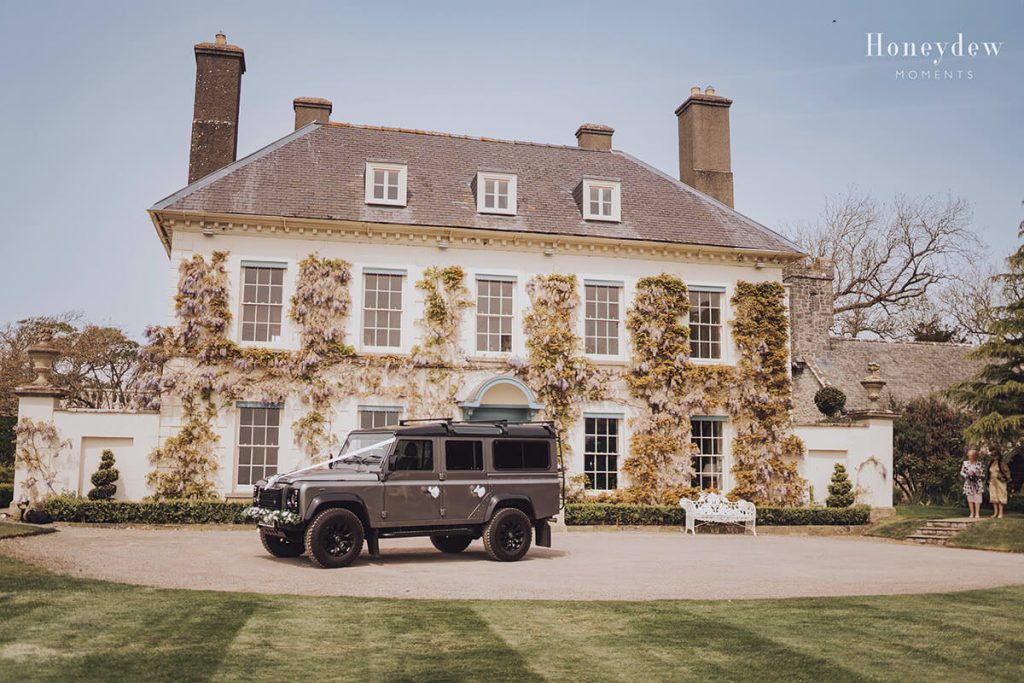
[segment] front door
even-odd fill
[[[486,504],[489,499],[490,487],[484,472],[484,441],[476,439],[450,438],[444,441],[443,454],[444,479],[442,483],[442,497],[445,519],[453,523],[466,522],[482,522],[486,511]]]
[[[441,494],[438,460],[434,453],[434,441],[430,439],[399,439],[388,463],[388,474],[384,484],[386,520],[386,526],[412,526],[436,524],[440,518]]]

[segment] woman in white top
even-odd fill
[[[967,498],[971,518],[980,518],[980,507],[982,502],[984,482],[984,470],[982,465],[978,460],[978,452],[974,449],[967,451],[967,459],[962,464],[960,475],[964,480],[963,491]]]

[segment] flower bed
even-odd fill
[[[565,506],[564,518],[566,525],[683,525],[685,518],[684,510],[677,506],[663,506],[593,503],[570,503]],[[844,508],[757,507],[757,523],[763,525],[787,526],[824,525],[863,525],[869,523],[870,511],[869,506],[860,505]]]
[[[157,502],[111,501],[106,500],[96,501],[68,496],[57,496],[46,500],[45,509],[56,521],[99,523],[190,524],[207,524],[211,523],[234,524],[252,523],[244,514],[249,505],[245,502],[227,502],[219,500],[172,500]]]

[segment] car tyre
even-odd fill
[[[263,546],[268,553],[275,557],[282,558],[292,558],[301,556],[305,551],[304,546],[300,543],[292,542],[270,534],[261,529],[259,532],[261,541]]]
[[[435,548],[443,553],[453,554],[462,552],[472,543],[473,537],[466,535],[430,535],[431,542]]]
[[[485,526],[483,536],[484,548],[491,560],[508,562],[520,560],[530,548],[533,530],[530,518],[521,510],[514,508],[503,508],[495,513],[489,523]]]
[[[332,508],[319,513],[308,526],[305,537],[305,544],[312,562],[322,568],[340,568],[351,564],[361,553],[364,540],[364,527],[358,516],[349,510],[340,508]]]

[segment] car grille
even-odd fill
[[[257,503],[258,507],[272,509],[280,509],[281,505],[282,489],[259,489],[257,496]]]

